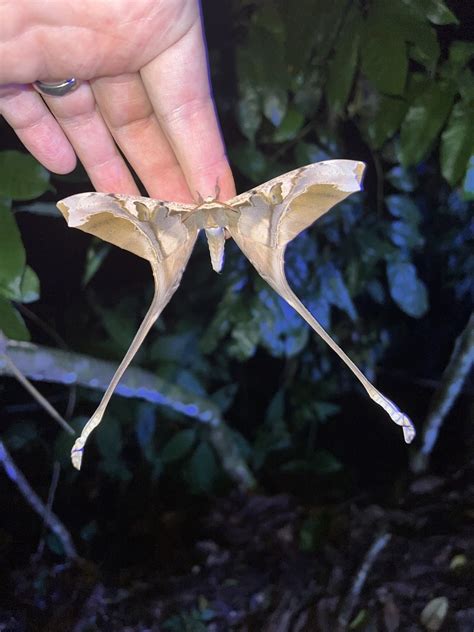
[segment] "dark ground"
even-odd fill
[[[300,506],[291,495],[246,495],[236,492],[224,499],[216,499],[197,511],[163,513],[154,538],[161,551],[150,551],[150,565],[120,567],[121,552],[114,567],[113,560],[98,567],[88,562],[75,566],[55,565],[44,560],[13,571],[4,567],[0,611],[1,632],[110,631],[172,631],[327,632],[350,629],[372,632],[440,630],[448,632],[473,632],[474,626],[474,461],[444,477],[429,475],[413,481],[402,499],[389,505],[375,504],[363,496],[335,505]],[[445,597],[449,608],[445,617],[439,601],[433,603],[434,613],[422,625],[420,615],[431,599]],[[371,546],[385,543],[366,572],[359,572]],[[344,618],[353,624],[339,625]],[[142,524],[132,525],[139,532]]]

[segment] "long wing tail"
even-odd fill
[[[349,368],[361,383],[372,400],[385,410],[393,422],[402,427],[405,442],[410,443],[415,436],[415,429],[409,417],[405,414],[388,398],[375,388],[355,364],[335,342],[297,297],[288,284],[284,270],[284,248],[271,248],[261,245],[257,249],[249,247],[244,238],[237,234],[234,237],[240,247],[265,281],[290,305],[295,309],[312,328],[335,352]]]
[[[170,300],[179,285],[182,276],[196,239],[194,235],[180,250],[179,256],[175,253],[162,264],[154,266],[155,291],[152,302],[129,348],[116,371],[98,407],[84,427],[80,436],[75,442],[71,451],[71,458],[74,467],[79,470],[81,466],[85,443],[91,433],[101,422],[108,404],[117,385],[142,344],[146,336]],[[169,260],[173,257],[173,263]]]

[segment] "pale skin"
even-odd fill
[[[214,195],[217,189],[223,201],[236,194],[215,111],[208,76],[206,53],[198,0],[81,0],[0,0],[0,113],[12,127],[27,149],[46,167],[55,173],[68,173],[76,166],[76,157],[81,161],[97,191],[138,195],[138,189],[120,152],[125,156],[151,197],[186,202]],[[30,86],[35,80],[52,81],[73,77],[82,81],[77,91],[62,97],[42,97]]]

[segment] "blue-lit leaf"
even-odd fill
[[[149,461],[153,451],[153,442],[152,442],[155,430],[156,422],[156,413],[154,407],[146,403],[143,403],[139,405],[137,417],[137,421],[135,427],[135,431],[140,448]]]
[[[316,298],[312,299],[308,302],[308,306],[320,324],[326,329],[330,329],[331,325],[331,308],[329,303],[326,297],[321,294]]]
[[[392,241],[395,245],[401,248],[413,248],[421,246],[423,243],[423,239],[416,225],[407,222],[403,220],[391,221],[389,234]]]
[[[344,280],[340,271],[333,264],[327,264],[320,267],[319,271],[321,282],[321,291],[325,299],[331,304],[346,312],[353,321],[357,318],[357,313]]]
[[[390,195],[385,198],[385,201],[390,212],[393,216],[404,220],[410,224],[417,225],[421,220],[421,215],[417,206],[411,197],[403,195]]]
[[[414,191],[418,183],[418,179],[415,172],[413,170],[409,170],[400,165],[396,165],[386,173],[385,177],[394,187],[404,192],[410,192]]]
[[[462,187],[463,195],[465,199],[470,201],[474,199],[474,155],[472,155],[469,161],[468,166]]]
[[[206,390],[202,384],[199,379],[193,372],[186,369],[182,369],[179,373],[176,380],[176,383],[187,391],[194,394],[205,397],[207,395]]]
[[[218,407],[221,413],[225,413],[232,404],[237,393],[238,389],[238,385],[233,383],[226,385],[219,389],[211,395],[211,399]]]
[[[415,266],[408,262],[389,262],[387,265],[387,274],[390,292],[392,298],[404,312],[413,317],[418,318],[422,317],[428,309],[428,296],[425,284],[419,278]]]
[[[308,328],[301,318],[290,305],[274,292],[265,288],[259,292],[259,298],[261,302],[267,309],[265,314],[266,318],[260,320],[259,326],[261,343],[268,349],[269,353],[275,357],[290,357],[297,354],[303,349],[307,342],[309,333]]]

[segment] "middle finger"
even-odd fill
[[[140,76],[138,73],[98,79],[92,83],[92,88],[102,114],[115,140],[151,196],[160,199],[188,202],[193,200],[183,173],[173,150],[158,121]]]

